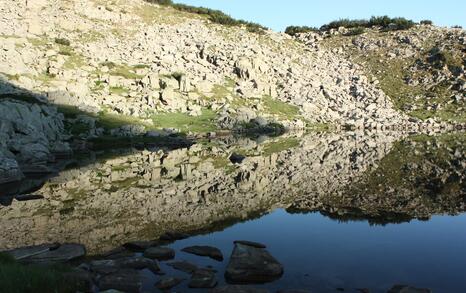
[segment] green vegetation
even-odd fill
[[[362,34],[365,32],[365,28],[361,27],[357,27],[349,29],[349,31],[344,35],[347,36],[354,36]]]
[[[300,145],[300,141],[296,138],[292,137],[287,137],[289,138],[282,138],[275,141],[265,143],[263,149],[263,155],[268,156],[272,154],[281,152],[289,149],[294,148]]]
[[[120,96],[125,95],[129,93],[129,89],[125,87],[119,86],[113,86],[115,87],[110,87],[109,90],[111,94],[120,95]]]
[[[279,119],[288,120],[292,120],[296,118],[299,114],[299,107],[292,105],[291,104],[274,99],[270,96],[264,96],[263,100],[264,104],[265,111],[270,114],[278,116]]]
[[[387,16],[383,16],[377,17],[373,16],[370,20],[362,19],[357,20],[343,19],[337,20],[325,25],[320,28],[323,31],[327,31],[331,29],[338,29],[339,27],[352,28],[360,28],[358,27],[367,28],[371,28],[377,26],[381,27],[384,30],[405,30],[411,28],[416,24],[411,20],[400,17],[395,18],[391,18]]]
[[[77,291],[77,285],[64,277],[64,267],[44,266],[23,265],[17,262],[11,257],[5,254],[0,254],[0,292],[17,293],[73,293]]]
[[[68,39],[62,38],[55,38],[55,40],[54,40],[56,44],[62,45],[65,46],[70,46],[71,44],[71,43]]]
[[[135,73],[136,69],[140,68],[140,65],[131,66],[126,64],[117,64],[113,62],[110,62],[106,61],[108,62],[104,62],[100,65],[108,67],[110,71],[109,70],[110,75],[116,76],[120,76],[127,79],[139,79],[144,77],[140,75]]]
[[[152,116],[153,121],[156,128],[173,128],[178,129],[183,132],[187,132],[204,133],[212,131],[216,131],[217,127],[215,123],[215,119],[217,114],[211,110],[205,109],[202,111],[202,115],[195,117],[196,116],[191,116],[185,113],[181,113],[177,112],[173,113],[166,113],[156,114]]]
[[[289,26],[285,29],[285,33],[289,35],[294,36],[301,33],[315,32],[319,31],[319,29],[314,27],[302,26]]]
[[[433,21],[429,20],[423,20],[419,22],[421,23],[419,24],[426,25],[433,25]]]
[[[261,34],[265,32],[268,29],[256,23],[240,20],[235,19],[221,11],[202,7],[198,7],[182,4],[173,3],[171,0],[146,0],[146,2],[152,3],[160,5],[173,7],[175,9],[180,11],[202,15],[206,16],[211,22],[220,24],[228,26],[245,26],[248,31]]]

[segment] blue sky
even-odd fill
[[[341,18],[369,18],[374,15],[388,15],[392,17],[401,16],[418,21],[424,19],[432,19],[437,25],[444,26],[460,25],[466,28],[466,0],[392,0],[385,1],[381,0],[176,0],[174,2],[219,9],[236,18],[257,22],[278,31],[282,31],[287,25],[297,25],[320,26],[333,20]]]

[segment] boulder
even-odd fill
[[[163,260],[169,260],[174,258],[175,256],[175,251],[172,249],[168,247],[150,247],[144,251],[144,257],[152,259]]]
[[[194,254],[200,256],[206,256],[218,261],[223,261],[223,255],[221,251],[217,248],[209,246],[191,246],[189,247],[183,248],[182,251],[187,253]]]
[[[138,293],[142,290],[142,279],[138,270],[121,270],[116,272],[103,276],[98,280],[97,285],[100,290],[101,291],[113,289],[123,291],[123,292]]]
[[[210,290],[209,293],[269,293],[269,291],[265,289],[245,286],[235,285],[229,285]]]
[[[86,252],[85,247],[79,244],[66,244],[58,245],[52,244],[50,245],[42,245],[33,247],[25,248],[21,248],[18,250],[10,252],[18,259],[26,263],[61,263],[73,260],[85,256]]]
[[[197,266],[189,262],[185,261],[175,261],[167,264],[177,270],[187,273],[191,274],[195,272],[198,268]]]
[[[178,285],[182,282],[184,281],[184,279],[175,277],[163,277],[158,281],[156,282],[155,287],[161,290],[168,290]]]
[[[258,283],[270,282],[279,279],[283,273],[283,266],[264,248],[242,244],[237,242],[232,253],[229,263],[226,270],[225,275],[227,282],[235,284]]]
[[[429,293],[433,292],[429,289],[423,288],[417,288],[409,286],[403,285],[396,285],[392,287],[387,293]]]
[[[215,271],[214,271],[210,269],[197,269],[193,274],[191,280],[188,285],[191,288],[212,288],[216,286],[217,282],[215,274]]]

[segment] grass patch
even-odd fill
[[[299,107],[271,98],[273,97],[268,96],[264,96],[263,100],[264,104],[265,110],[268,113],[276,116],[281,119],[288,120],[296,119],[299,114]]]
[[[123,95],[127,95],[129,93],[129,89],[125,87],[119,86],[114,86],[109,88],[110,93],[113,94],[122,96]]]
[[[62,268],[50,266],[43,266],[23,265],[18,263],[11,257],[5,254],[0,253],[0,292],[17,293],[73,293],[77,291],[77,285],[64,277]]]
[[[216,118],[217,114],[213,111],[208,109],[203,109],[202,115],[196,117],[183,113],[175,112],[177,113],[166,113],[156,114],[152,116],[153,121],[156,128],[174,128],[179,130],[183,132],[187,132],[204,133],[213,131],[217,130],[216,122]]]
[[[126,79],[140,79],[144,76],[135,73],[135,69],[139,68],[138,67],[132,66],[125,64],[117,64],[113,62],[104,62],[100,65],[105,66],[106,66],[110,69],[109,74],[115,76],[120,76]]]
[[[275,141],[266,143],[263,147],[263,155],[268,156],[275,153],[279,153],[286,150],[293,148],[294,148],[300,145],[300,141],[296,138],[282,138]]]

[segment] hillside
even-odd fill
[[[292,36],[271,31],[250,23],[230,20],[218,14],[210,15],[197,10],[150,3],[142,0],[81,0],[75,1],[53,0],[22,1],[0,0],[0,119],[1,127],[0,158],[0,182],[16,181],[25,172],[46,172],[46,163],[57,157],[69,154],[73,150],[87,148],[87,141],[111,137],[146,137],[157,138],[180,132],[193,136],[225,131],[278,134],[288,129],[356,128],[360,129],[397,130],[450,129],[464,124],[464,30],[442,29],[431,26],[416,26],[408,30],[395,32],[369,32],[356,36],[349,36],[333,31]],[[408,79],[406,72],[414,72]]]

